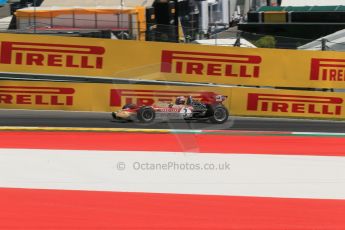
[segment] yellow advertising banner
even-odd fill
[[[227,47],[208,46],[188,44],[182,44],[117,40],[34,35],[0,34],[1,51],[0,56],[0,64],[1,72],[26,73],[60,75],[100,77],[170,81],[192,82],[254,86],[326,88],[345,88],[345,56],[344,52],[320,51],[305,51]]]
[[[201,100],[220,94],[228,96],[228,99],[224,103],[229,110],[231,115],[242,116],[287,117],[321,118],[324,119],[345,119],[345,93],[340,93],[292,90],[282,90],[258,88],[228,87],[205,87],[161,85],[119,84],[83,83],[49,82],[17,81],[0,81],[0,108],[7,109],[59,110],[76,111],[84,111],[107,112],[118,110],[125,104],[133,103],[143,105],[149,105],[160,102],[173,102],[177,96],[192,96],[196,99]]]
[[[228,96],[232,88],[182,86],[164,85],[149,85],[127,84],[111,84],[89,83],[79,83],[31,81],[0,81],[0,108],[13,109],[53,110],[82,111],[89,111],[108,112],[120,109],[123,105],[133,103],[141,105],[150,105],[160,102],[174,102],[177,96],[192,96],[196,99],[201,100],[220,94]],[[229,108],[231,99],[227,99],[224,104]]]
[[[278,117],[295,117],[331,119],[345,119],[345,93],[322,92],[318,91],[283,90],[246,88],[233,88],[231,100],[231,111],[235,114],[241,116],[255,116]]]

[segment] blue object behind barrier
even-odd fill
[[[0,0],[0,6],[5,5],[8,1],[9,0]]]

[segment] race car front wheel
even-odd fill
[[[155,111],[150,107],[143,107],[139,109],[137,113],[138,120],[144,123],[148,123],[152,122],[155,118]]]
[[[213,107],[212,108],[212,117],[211,115],[210,120],[212,123],[221,124],[225,123],[228,119],[229,114],[227,109],[222,105],[217,105]]]

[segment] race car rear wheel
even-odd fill
[[[138,110],[137,114],[138,120],[144,123],[148,123],[152,122],[155,118],[155,111],[150,107],[142,107]]]
[[[209,119],[212,123],[221,124],[225,123],[228,119],[229,113],[227,109],[222,105],[216,105],[211,108],[212,110],[212,114]]]

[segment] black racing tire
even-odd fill
[[[140,122],[145,123],[150,123],[154,121],[156,115],[154,109],[150,107],[146,106],[145,107],[141,107],[137,112],[137,117]]]
[[[224,105],[220,104],[212,106],[209,107],[210,113],[210,115],[209,120],[213,123],[217,124],[221,124],[225,123],[228,119],[229,115],[229,113],[227,109]]]

